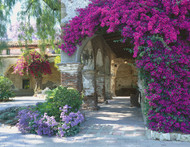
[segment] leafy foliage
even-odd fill
[[[13,91],[11,89],[12,84],[13,86],[12,80],[11,82],[8,78],[1,76],[0,77],[0,101],[7,100],[11,97],[15,96],[14,95]]]
[[[14,7],[15,1],[16,0],[0,0],[0,16],[1,20],[0,21],[1,21],[0,26],[0,55],[2,50],[7,48],[6,42],[5,41],[7,38],[6,30],[7,22],[10,22],[10,18],[9,16],[11,12],[13,5]]]
[[[39,46],[42,51],[45,51],[46,45],[50,43],[53,49],[54,48],[55,50],[55,40],[57,28],[60,27],[60,16],[61,6],[59,1],[57,0],[28,0],[22,2],[22,10],[19,14],[19,21],[21,21],[21,23],[25,24],[29,24],[29,26],[24,25],[27,31],[29,27],[30,29],[31,27],[30,22],[31,18],[35,18],[36,20],[36,27],[32,29],[36,30],[36,34],[37,38],[42,42],[39,42]],[[29,34],[32,34],[32,32],[29,32]],[[25,32],[24,35],[28,33],[26,32]],[[26,22],[27,19],[27,23]]]
[[[47,44],[50,44],[54,50],[56,48],[55,43],[56,35],[57,31],[61,30],[60,29],[61,13],[61,9],[60,0],[18,0],[20,1],[12,0],[0,0],[0,16],[1,20],[0,31],[0,47],[2,47],[1,43],[1,39],[5,40],[7,37],[6,32],[7,28],[7,23],[10,22],[9,16],[11,15],[11,11],[16,3],[20,2],[21,4],[21,11],[16,15],[20,16],[18,18],[18,24],[20,25],[16,30],[20,32],[17,37],[19,37],[16,39],[24,40],[26,48],[27,48],[28,43],[33,39],[32,37],[35,30],[36,36],[40,41],[39,44],[40,49],[43,51],[45,50]],[[32,19],[36,21],[35,28],[31,23]]]
[[[61,86],[58,87],[50,91],[48,91],[47,102],[44,103],[39,106],[37,110],[41,111],[42,112],[48,112],[46,113],[50,116],[55,116],[55,118],[58,122],[60,119],[60,117],[61,111],[58,109],[63,106],[68,105],[73,108],[69,109],[73,112],[77,112],[79,110],[82,103],[82,99],[80,94],[77,90],[73,89],[69,89],[65,87]]]
[[[73,18],[63,29],[63,34],[62,39],[64,43],[59,47],[69,55],[73,54],[77,48],[76,45],[81,45],[82,41],[85,37],[91,37],[102,28],[106,29],[107,33],[116,32],[120,32],[124,43],[129,37],[134,45],[133,53],[134,52],[133,57],[137,58],[136,64],[142,73],[146,88],[146,98],[148,99],[150,107],[148,114],[148,127],[154,131],[169,132],[180,131],[184,133],[190,133],[190,84],[190,51],[189,47],[190,37],[190,0],[132,0],[134,1],[128,0],[91,0],[91,4],[86,8],[77,10],[79,15]]]

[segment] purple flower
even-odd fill
[[[61,119],[62,117],[61,121],[62,119],[62,125],[58,127],[58,131],[57,135],[61,137],[65,136],[66,135],[67,137],[67,134],[70,134],[70,131],[73,132],[70,130],[75,129],[76,129],[76,127],[78,128],[81,122],[82,123],[84,121],[84,117],[83,116],[80,112],[81,111],[76,112],[78,113],[72,112],[69,113],[68,109],[72,108],[67,105],[62,108],[64,109],[60,108],[61,111],[62,109],[62,112],[60,116]]]

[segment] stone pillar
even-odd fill
[[[98,102],[100,102],[100,103],[105,101],[106,100],[105,95],[105,75],[103,74],[97,74],[96,79],[96,84],[97,92]]]
[[[111,76],[109,75],[105,75],[105,98],[106,100],[111,99],[112,99],[111,88]]]
[[[71,87],[76,89],[80,91],[81,93],[82,89],[82,78],[81,73],[82,65],[79,63],[62,63],[58,64],[59,66],[59,67],[61,74],[61,85],[65,87]]]
[[[114,97],[116,96],[115,91],[115,83],[116,77],[117,76],[113,75],[111,77],[111,96]]]
[[[96,72],[93,70],[86,70],[82,72],[83,87],[84,97],[84,102],[83,107],[84,109],[97,110],[98,106],[97,108],[97,101],[96,86],[96,80],[95,82]]]

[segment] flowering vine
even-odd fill
[[[190,0],[102,0],[91,0],[91,2],[87,8],[82,9],[78,9],[79,15],[75,17],[67,24],[63,28],[63,34],[62,39],[64,43],[59,47],[70,55],[74,53],[77,48],[76,45],[81,45],[82,40],[86,37],[91,37],[102,28],[106,29],[107,33],[116,32],[120,32],[123,38],[124,38],[123,43],[128,39],[132,39],[131,43],[134,43],[134,53],[133,57],[137,58],[136,65],[144,76],[146,88],[145,94],[147,99],[149,100],[150,109],[148,115],[148,127],[153,130],[164,132],[169,132],[180,131],[184,133],[190,133],[190,70],[190,8]]]

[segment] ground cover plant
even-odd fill
[[[13,126],[16,125],[17,121],[18,123],[18,118],[15,116],[17,116],[19,111],[23,109],[25,107],[10,107],[12,108],[8,108],[4,110],[0,111],[0,123],[3,124],[9,125]]]
[[[11,86],[13,85],[12,81],[7,78],[3,76],[0,76],[0,101],[8,101],[10,97],[13,97],[14,96],[14,92],[11,90]]]
[[[29,106],[25,109],[22,110],[18,112],[18,121],[17,125],[19,130],[23,133],[32,133],[40,135],[46,135],[51,136],[56,135],[60,137],[68,136],[72,136],[78,133],[80,124],[84,121],[84,118],[80,111],[79,111],[82,100],[80,94],[77,90],[72,89],[68,89],[65,87],[61,86],[49,92],[47,101],[43,103],[38,103],[34,106]]]
[[[86,37],[91,37],[97,32],[101,32],[101,30],[106,30],[106,33],[120,32],[122,36],[121,41],[123,43],[130,38],[132,44],[134,44],[134,49],[128,49],[134,53],[133,57],[136,58],[136,66],[140,73],[142,79],[144,79],[145,93],[149,107],[148,114],[148,128],[161,132],[175,132],[190,133],[190,70],[190,1],[188,0],[103,0],[92,0],[88,7],[78,10],[78,15],[71,20],[62,28],[63,32],[62,41],[65,42],[59,47],[70,56],[77,50],[77,45],[81,45],[82,40]]]

